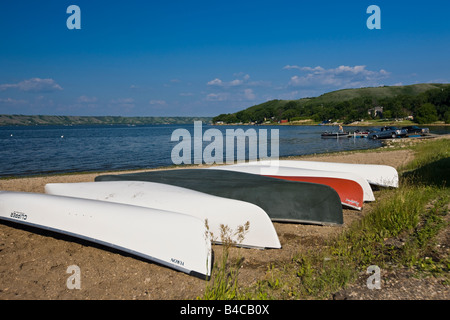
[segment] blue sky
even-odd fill
[[[446,0],[412,1],[283,1],[233,1],[185,1],[84,1],[80,0],[24,1],[0,1],[0,114],[96,115],[147,116],[210,116],[233,112],[273,99],[298,99],[344,88],[436,82],[446,83],[450,82],[450,2]],[[365,10],[373,3],[381,8],[381,29],[368,30],[366,22],[370,15]],[[81,10],[81,30],[69,30],[65,23],[71,15],[65,12],[70,5],[77,5]]]

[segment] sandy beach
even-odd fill
[[[22,227],[11,223],[0,222],[0,300],[21,299],[151,299],[155,300],[194,299],[203,293],[206,285],[204,281],[126,254],[79,240],[48,232]],[[232,249],[231,254],[239,254],[245,259],[238,278],[241,284],[251,284],[263,278],[270,263],[289,261],[296,252],[320,246],[330,236],[340,232],[354,221],[369,211],[372,203],[366,203],[362,211],[344,210],[344,225],[340,227],[330,227],[296,224],[274,223],[282,245],[281,250]],[[307,160],[379,164],[389,165],[398,168],[412,160],[414,156],[410,150],[397,150],[389,151],[382,148],[371,151],[298,157]],[[86,182],[92,181],[101,173],[89,173],[0,180],[0,190],[44,193],[44,184],[51,183]],[[81,271],[81,290],[69,290],[65,283],[70,275],[66,271],[70,265],[77,265]],[[213,246],[214,253],[220,256],[221,246]]]

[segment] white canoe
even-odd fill
[[[372,189],[367,181],[360,176],[349,172],[343,172],[319,170],[315,170],[280,166],[276,166],[264,165],[262,161],[256,164],[252,162],[239,164],[218,166],[210,167],[210,169],[227,170],[267,176],[294,177],[301,177],[332,178],[348,180],[356,182],[362,189],[363,193],[363,201],[375,201],[375,198]]]
[[[364,164],[342,163],[331,162],[311,161],[287,160],[264,160],[260,161],[255,161],[246,163],[242,163],[242,165],[261,165],[274,167],[278,166],[296,168],[318,170],[346,172],[352,173],[360,176],[367,180],[369,184],[387,187],[398,187],[399,179],[397,170],[390,166],[384,165]]]
[[[226,226],[233,231],[237,231],[239,227],[249,222],[249,228],[243,240],[238,244],[238,237],[231,235],[231,239],[237,245],[245,247],[268,248],[282,248],[278,236],[271,220],[265,211],[258,206],[247,202],[215,196],[185,188],[159,183],[140,181],[110,181],[106,182],[66,183],[47,184],[45,188],[46,193],[51,194],[122,203],[182,213],[194,216],[204,221],[208,220],[209,231],[213,234],[212,241],[221,244],[221,225]]]
[[[122,204],[44,194],[12,192],[0,192],[0,219],[9,221],[72,236],[117,249],[149,260],[179,271],[202,278],[209,278],[211,273],[211,243],[206,231],[204,221],[188,215]]]

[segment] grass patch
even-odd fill
[[[421,143],[411,147],[415,154],[415,158],[403,168],[400,169],[405,172],[403,174],[403,179],[417,185],[421,185],[425,186],[430,185],[448,187],[450,182],[450,139],[439,139],[425,143]]]
[[[205,300],[231,300],[239,298],[238,291],[238,276],[242,261],[240,253],[236,259],[230,259],[230,249],[232,246],[239,245],[244,239],[250,227],[249,221],[244,225],[239,227],[235,230],[233,230],[227,226],[221,224],[220,233],[220,241],[222,249],[221,256],[218,262],[215,262],[213,268],[213,273],[211,277],[211,282],[207,283],[204,295],[198,299]],[[217,242],[216,236],[210,231],[210,238]],[[206,227],[209,233],[209,228],[208,221],[205,221]]]
[[[409,186],[390,191],[385,200],[370,213],[361,220],[355,223],[345,232],[336,238],[329,241],[329,245],[320,250],[300,255],[293,260],[297,268],[299,283],[295,297],[301,299],[323,299],[327,298],[356,279],[360,273],[365,271],[370,265],[376,265],[382,268],[390,268],[399,264],[412,266],[419,261],[424,249],[429,241],[418,241],[414,239],[430,239],[443,224],[429,224],[435,232],[418,232],[418,227],[423,220],[424,208],[434,196],[436,191],[432,188],[426,189]],[[425,214],[427,223],[430,217],[434,217],[434,214]],[[426,235],[423,237],[415,237],[415,235]],[[413,244],[405,246],[404,242]],[[411,240],[397,240],[406,238]]]
[[[366,271],[368,266],[375,265],[383,269],[401,268],[406,267],[423,276],[435,276],[444,277],[444,283],[449,284],[450,260],[445,250],[437,250],[436,237],[448,228],[448,215],[450,196],[448,192],[450,143],[445,139],[424,142],[410,147],[416,155],[413,161],[400,170],[401,174],[400,188],[394,189],[382,189],[377,196],[378,201],[370,211],[361,219],[355,222],[339,235],[311,251],[296,253],[288,263],[269,266],[264,279],[260,280],[250,288],[239,287],[236,276],[232,284],[225,287],[224,294],[213,296],[225,299],[328,299],[336,292],[356,280],[361,273]],[[223,261],[220,269],[230,265]],[[235,272],[240,268],[235,264]],[[234,275],[231,271],[227,271],[230,276]]]
[[[450,225],[445,219],[448,213],[448,205],[450,201],[450,195],[447,193],[442,193],[437,198],[430,206],[430,207],[425,213],[405,244],[403,251],[404,255],[400,256],[400,263],[415,269],[422,273],[441,276],[445,274],[447,285],[449,282],[450,260],[448,255],[443,251],[439,250],[439,247],[435,245],[438,234]]]

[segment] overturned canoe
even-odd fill
[[[79,238],[130,253],[179,271],[202,278],[209,278],[211,273],[211,241],[206,235],[205,223],[197,218],[187,215],[128,205],[44,194],[9,192],[0,192],[0,219],[6,220]]]
[[[339,195],[342,205],[359,210],[361,210],[364,201],[374,201],[374,195],[367,181],[360,177],[349,173],[345,173],[326,171],[302,169],[283,167],[258,166],[238,165],[230,165],[211,167],[220,170],[225,170],[255,174],[281,179],[306,182],[323,184],[332,187]]]
[[[277,166],[297,168],[319,170],[346,172],[355,174],[360,176],[367,180],[369,184],[387,187],[398,187],[399,178],[398,177],[398,173],[396,169],[390,166],[385,165],[363,164],[343,163],[312,161],[288,160],[264,160],[260,161],[254,161],[246,163],[242,163],[242,165],[252,165]]]
[[[269,216],[272,221],[280,221],[326,225],[343,224],[342,206],[338,195],[334,189],[324,185],[290,181],[250,174],[223,170],[199,169],[176,169],[174,170],[166,170],[116,175],[104,175],[95,177],[95,181],[147,181],[168,184],[190,189],[221,197],[250,202],[262,208]]]
[[[281,248],[278,236],[272,222],[265,211],[256,205],[247,202],[215,196],[193,190],[165,184],[141,181],[112,181],[108,182],[62,183],[46,184],[45,189],[47,194],[59,195],[121,203],[187,214],[208,222],[209,231],[213,234],[213,241],[219,243],[224,241],[231,242],[236,245],[245,247],[268,248]],[[242,228],[247,222],[249,227],[243,238],[235,234],[227,235],[227,239],[221,239],[222,226],[226,227],[235,232]]]

